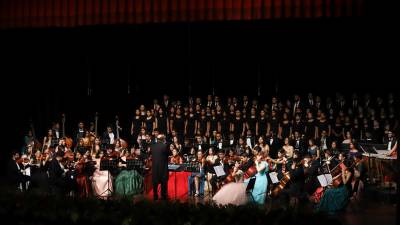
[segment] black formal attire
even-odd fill
[[[163,199],[167,199],[167,185],[169,176],[168,169],[168,157],[169,151],[166,144],[164,143],[160,142],[156,143],[151,146],[152,162],[152,172],[153,192],[153,196],[156,201],[158,198],[158,185],[161,184],[161,198]]]

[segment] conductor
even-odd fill
[[[167,185],[169,176],[168,169],[168,155],[169,151],[165,142],[165,136],[161,134],[157,136],[157,143],[152,144],[151,148],[152,160],[152,176],[154,200],[158,200],[158,185],[161,184],[161,198],[166,201],[167,197]]]

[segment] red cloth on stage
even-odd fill
[[[186,171],[178,172],[171,172],[170,170],[169,174],[168,187],[168,198],[172,200],[176,199],[177,200],[183,200],[187,199],[188,195],[188,178],[191,174],[191,172],[184,172]],[[153,199],[153,188],[152,184],[151,173],[147,173],[149,174],[146,174],[144,182],[145,182],[145,197],[149,199]],[[158,189],[159,194],[161,190],[161,185],[159,185]]]

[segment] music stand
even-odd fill
[[[102,197],[106,193],[110,193],[110,195],[113,193],[113,192],[110,187],[110,178],[111,170],[115,170],[117,167],[117,160],[115,159],[111,159],[113,160],[100,160],[100,171],[105,170],[109,171],[108,172],[107,174],[108,178],[107,185],[107,189],[100,194],[99,196]],[[108,198],[110,196],[105,196]],[[111,181],[112,183],[112,180]]]
[[[143,173],[144,166],[144,162],[138,159],[126,159],[126,162],[127,170],[135,170],[141,174]]]
[[[255,200],[252,194],[253,189],[254,189],[256,179],[255,175],[253,178],[252,176],[249,180],[248,184],[246,188],[246,194],[251,196],[252,202],[255,202]]]

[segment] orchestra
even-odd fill
[[[205,192],[219,204],[244,204],[250,200],[262,205],[271,199],[276,199],[294,205],[304,199],[310,199],[322,211],[338,210],[330,205],[334,200],[339,208],[344,206],[349,199],[358,199],[363,187],[367,182],[386,182],[388,174],[370,179],[374,171],[379,169],[378,174],[392,169],[391,162],[397,158],[397,140],[393,131],[399,126],[396,120],[387,126],[382,142],[387,145],[384,153],[372,155],[362,151],[360,145],[363,135],[373,135],[373,129],[363,129],[358,133],[357,127],[343,109],[335,108],[336,118],[326,114],[311,103],[307,106],[302,103],[300,96],[296,95],[292,106],[289,100],[285,107],[275,96],[272,100],[272,107],[260,105],[256,102],[251,106],[246,95],[245,105],[241,105],[235,97],[224,106],[220,101],[216,105],[210,97],[208,105],[201,105],[201,99],[196,99],[196,104],[183,107],[177,102],[168,102],[168,106],[155,104],[155,109],[148,109],[142,104],[134,113],[129,136],[121,135],[122,129],[117,116],[114,124],[109,122],[106,129],[101,135],[97,134],[97,114],[91,130],[86,130],[83,122],[79,122],[77,131],[69,137],[69,131],[65,130],[65,114],[62,115],[62,132],[57,120],[41,142],[37,141],[32,125],[27,133],[21,155],[15,151],[10,162],[8,175],[15,188],[22,192],[45,189],[55,194],[77,196],[81,198],[92,196],[103,198],[121,195],[128,196],[146,193],[146,176],[152,173],[152,146],[159,142],[158,135],[165,134],[169,150],[168,164],[175,165],[182,171],[189,172],[187,187],[188,195],[196,198],[205,196]],[[256,178],[249,198],[246,194],[246,188],[251,178]],[[323,185],[319,179],[321,175],[329,175],[332,180]],[[321,98],[309,96],[309,103]],[[359,124],[368,116],[360,114]],[[376,122],[385,123],[384,116],[380,121],[375,118]],[[374,166],[378,161],[380,166]]]

